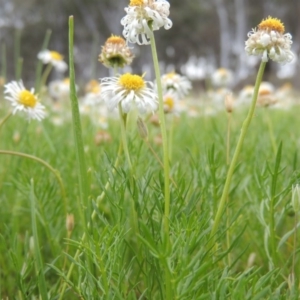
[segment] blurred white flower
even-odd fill
[[[213,86],[216,87],[222,88],[223,87],[228,87],[232,84],[233,80],[233,74],[231,70],[224,68],[220,68],[216,70],[215,70],[211,78]]]
[[[22,111],[26,113],[28,120],[35,119],[41,121],[46,115],[45,111],[45,107],[39,102],[37,95],[34,94],[34,90],[33,87],[30,91],[25,89],[22,81],[17,82],[13,81],[4,85],[5,91],[4,89],[5,99],[11,102],[11,104],[14,108],[12,113],[14,114],[18,111]]]
[[[260,85],[258,93],[257,105],[265,107],[275,104],[277,101],[275,94],[275,89],[274,85],[268,82],[262,82]]]
[[[50,63],[58,72],[62,72],[62,73],[66,71],[68,67],[67,63],[63,60],[64,58],[61,54],[55,51],[46,50],[42,50],[44,51],[39,52],[37,57],[45,64],[49,64]]]
[[[158,30],[161,26],[169,30],[172,26],[172,21],[168,18],[170,5],[168,1],[164,0],[130,0],[129,6],[125,8],[127,15],[122,18],[121,23],[124,27],[123,34],[127,41],[133,43],[137,43],[141,45],[150,43],[149,38],[151,34],[152,30]]]
[[[247,85],[243,87],[239,93],[238,98],[238,104],[247,104],[251,103],[251,101],[254,91],[254,86],[252,85]]]
[[[70,93],[70,82],[69,78],[65,78],[61,80],[55,80],[50,82],[48,88],[48,92],[51,97],[55,100],[59,100],[68,98]],[[77,85],[76,88],[77,90]]]
[[[173,98],[174,96],[176,100],[181,100],[186,96],[187,96],[189,92],[192,88],[191,82],[184,76],[182,76],[174,72],[170,73],[164,74],[161,78],[163,93],[166,94],[173,94]]]
[[[84,104],[85,105],[90,106],[94,106],[102,102],[101,94],[100,83],[96,80],[93,79],[88,82],[85,87],[85,94],[83,97],[82,101]]]

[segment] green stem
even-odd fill
[[[229,111],[228,116],[227,132],[226,153],[226,163],[228,167],[230,163],[230,139],[231,127],[232,113],[230,112]],[[226,237],[227,251],[230,247],[230,212],[228,204],[229,202],[229,194],[226,200],[227,207],[226,205],[226,228],[227,228],[226,233]],[[228,266],[232,265],[231,264],[231,256],[229,251],[227,257],[228,262]]]
[[[265,115],[265,117],[269,132],[271,142],[274,153],[275,155],[277,151],[277,149],[276,142],[274,134],[273,126],[272,125],[272,121],[269,114],[268,108],[266,108],[264,109]]]
[[[6,53],[6,45],[7,44],[3,43],[2,48],[2,58],[1,56],[2,63],[2,67],[1,74],[3,78],[4,82],[5,84],[6,82],[7,71],[7,67],[6,60],[7,62]]]
[[[21,57],[19,57],[17,61],[16,74],[16,79],[17,81],[21,79],[22,77],[23,60],[23,58]]]
[[[88,205],[88,182],[86,165],[85,163],[84,148],[82,136],[81,122],[80,118],[76,88],[75,81],[74,58],[73,47],[74,49],[74,21],[73,16],[69,16],[69,55],[70,89],[70,95],[72,111],[73,129],[75,143],[75,147],[77,162],[78,173],[79,191],[79,207],[82,224],[84,226],[86,226],[85,215],[84,211]]]
[[[39,90],[44,86],[46,85],[47,78],[48,78],[51,71],[53,67],[53,66],[50,62],[45,69],[42,75],[39,85]]]
[[[221,219],[229,192],[231,180],[236,166],[239,155],[241,151],[244,140],[255,110],[258,94],[259,87],[262,80],[263,75],[266,64],[266,62],[261,62],[259,70],[257,76],[254,91],[250,108],[247,116],[243,123],[239,139],[230,165],[228,171],[223,191],[213,225],[210,235],[210,240],[209,247],[212,246],[213,240],[215,239],[215,235],[220,224]]]
[[[11,110],[3,119],[0,123],[0,131],[2,127],[7,120],[11,117],[12,113]]]
[[[39,93],[41,85],[41,80],[42,72],[43,62],[40,60],[39,59],[37,65],[36,70],[35,85],[35,89],[37,93]],[[46,33],[42,46],[41,51],[46,49],[48,46],[52,31],[48,29],[46,32]]]
[[[121,103],[119,103],[118,108],[119,108],[119,112],[121,124],[121,135],[124,152],[126,157],[129,168],[130,175],[129,176],[130,181],[131,193],[134,194],[134,172],[129,152],[126,135],[126,128],[127,114],[123,113],[121,105]],[[132,224],[131,224],[134,231],[134,237],[136,237],[137,236],[139,232],[138,227],[138,215],[136,209],[135,203],[134,196],[132,196],[130,205],[131,205],[131,220]],[[139,253],[138,252],[138,257],[139,261],[141,261],[141,257]]]
[[[169,147],[169,159],[170,163],[172,161],[173,147],[173,141],[174,127],[175,123],[174,125],[174,113],[173,115],[172,113],[171,118],[169,133],[169,141],[168,139]]]
[[[270,201],[269,221],[270,229],[270,238],[271,250],[271,254],[272,260],[270,265],[272,269],[276,266],[277,257],[276,246],[276,239],[275,224],[274,207],[275,203],[275,198],[272,194]]]
[[[31,182],[30,195],[31,211],[32,231],[33,235],[34,245],[35,263],[36,273],[38,280],[39,291],[41,296],[41,300],[47,300],[48,298],[46,284],[46,280],[45,280],[43,264],[39,243],[37,226],[36,217],[35,197],[34,192],[34,184],[32,179]]]
[[[155,72],[156,78],[157,89],[159,102],[159,115],[161,131],[163,143],[163,151],[164,173],[164,178],[165,182],[164,191],[165,200],[164,223],[164,227],[166,235],[169,236],[169,225],[170,203],[170,190],[169,175],[170,171],[169,160],[168,145],[167,134],[163,104],[163,97],[162,92],[161,77],[160,73],[157,53],[156,48],[155,40],[153,32],[150,36],[151,47],[152,53]]]
[[[154,68],[155,71],[157,88],[159,104],[159,113],[160,125],[163,143],[163,151],[164,173],[164,198],[165,202],[163,223],[165,236],[167,244],[167,250],[170,246],[169,227],[170,205],[170,177],[169,154],[169,147],[168,143],[163,104],[163,98],[162,91],[161,78],[155,40],[153,32],[151,32],[150,37],[150,41],[152,53]],[[164,266],[165,272],[165,299],[169,300],[173,299],[172,294],[171,274],[168,268]]]
[[[294,230],[294,234],[293,249],[292,266],[292,272],[294,281],[294,285],[295,284],[293,288],[295,288],[297,280],[297,278],[295,270],[296,261],[297,243],[297,230],[298,216],[298,212],[296,212],[295,215]]]
[[[230,139],[231,127],[232,113],[228,113],[227,116],[228,114],[227,132],[226,147],[226,164],[229,165],[230,163]]]
[[[14,40],[14,54],[15,72],[15,76],[16,80],[19,80],[19,62],[20,54],[21,36],[21,31],[20,29],[16,29],[15,31]]]
[[[124,114],[122,110],[121,104],[120,102],[118,106],[121,125],[121,136],[124,150],[127,161],[130,171],[131,175],[133,171],[132,165],[128,148],[127,140],[126,135],[126,126],[127,114]]]
[[[19,152],[17,152],[6,150],[0,150],[0,154],[17,156],[35,161],[41,164],[49,170],[54,175],[57,180],[58,184],[59,184],[64,205],[65,215],[67,215],[67,202],[66,193],[64,187],[59,171],[55,169],[49,164],[40,158],[39,158],[35,156]]]
[[[149,142],[148,139],[146,139],[144,140],[146,144],[150,150],[151,152],[154,156],[162,168],[164,168],[164,166],[159,157]],[[173,184],[176,187],[174,188],[178,188],[177,184],[176,183],[172,177],[170,175],[170,180]]]

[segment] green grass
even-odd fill
[[[171,249],[167,247],[163,232],[164,198],[163,194],[164,188],[163,170],[139,135],[135,123],[135,114],[129,115],[128,140],[132,163],[135,167],[135,177],[132,185],[124,154],[120,158],[120,165],[114,169],[113,165],[117,155],[120,139],[120,125],[118,120],[110,120],[109,130],[113,142],[97,146],[93,143],[97,129],[86,115],[82,117],[82,126],[89,195],[85,207],[78,207],[80,193],[77,179],[76,156],[71,121],[67,119],[61,127],[53,125],[49,116],[41,124],[33,121],[29,123],[19,116],[12,116],[1,129],[0,149],[17,151],[41,157],[60,172],[67,194],[67,212],[75,214],[75,227],[69,239],[65,228],[66,214],[59,186],[53,174],[37,162],[14,156],[0,155],[0,294],[2,299],[32,299],[40,295],[41,299],[58,299],[71,262],[75,264],[62,299],[165,299],[164,274],[166,269],[170,269],[173,299],[298,299],[300,270],[297,255],[295,267],[296,282],[294,288],[288,285],[288,278],[292,271],[293,234],[279,242],[294,226],[295,218],[291,206],[291,187],[300,180],[298,156],[299,140],[299,107],[295,106],[291,111],[270,110],[269,115],[272,122],[277,150],[282,142],[281,154],[274,152],[263,109],[258,108],[248,133],[232,181],[229,198],[229,219],[226,223],[226,214],[222,218],[222,224],[216,234],[217,244],[212,248],[208,248],[214,213],[220,199],[226,175],[226,112],[220,111],[216,116],[200,116],[194,119],[183,113],[175,122],[173,137],[173,151],[170,174],[178,186],[171,185],[170,235]],[[233,113],[231,140],[231,155],[234,149],[246,111],[239,109]],[[147,122],[150,143],[161,158],[163,149],[152,141],[159,130]],[[268,231],[270,218],[274,218],[276,231],[273,251]],[[133,198],[138,221],[138,234],[134,233],[131,202]],[[109,179],[110,184],[100,205],[95,205]],[[230,228],[230,250],[226,245],[226,232]],[[248,266],[248,257],[255,252],[254,264]],[[8,106],[0,110],[1,119],[7,112]],[[273,215],[269,214],[271,198],[274,204]],[[16,131],[21,135],[17,142],[13,137]],[[79,248],[80,252],[78,259],[74,261],[74,255]],[[96,218],[91,219],[92,211],[96,210]],[[33,247],[32,240],[39,241],[39,250],[36,242]],[[83,223],[82,212],[89,227]],[[81,242],[84,232],[87,238]],[[228,252],[231,259],[228,265]]]

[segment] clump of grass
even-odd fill
[[[294,129],[299,122],[297,110],[271,110],[269,116],[277,147],[274,154],[274,143],[268,137],[270,133],[265,124],[265,114],[258,110],[255,119],[246,135],[253,114],[265,61],[260,70],[250,112],[244,123],[245,109],[231,115],[228,129],[225,109],[212,116],[189,117],[188,112],[183,112],[172,124],[172,140],[168,142],[166,128],[162,126],[164,144],[154,142],[158,130],[146,119],[138,124],[143,130],[141,139],[135,124],[135,112],[125,113],[121,110],[122,140],[120,134],[120,120],[110,118],[108,132],[112,138],[98,146],[93,140],[98,129],[89,116],[80,114],[77,100],[73,55],[73,18],[70,16],[70,69],[71,105],[66,103],[64,113],[72,110],[73,119],[64,118],[60,128],[52,122],[51,102],[48,101],[49,117],[44,120],[42,127],[34,121],[30,123],[16,116],[7,117],[8,108],[0,111],[1,124],[0,165],[1,210],[0,215],[0,293],[2,298],[27,299],[31,298],[52,299],[226,299],[297,299],[299,295],[299,277],[297,237],[299,225],[297,215],[299,206],[292,186],[300,182],[297,158],[298,136]],[[150,36],[159,83],[159,73],[152,30]],[[239,144],[229,167],[231,150],[237,140]],[[163,102],[160,98],[160,116],[164,120]],[[172,151],[172,165],[169,166],[168,155]],[[41,66],[38,65],[37,74],[41,76]],[[74,135],[69,134],[73,126]],[[49,32],[45,39],[48,44]],[[37,78],[36,85],[42,84]]]

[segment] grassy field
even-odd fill
[[[118,154],[120,139],[120,125],[118,119],[110,118],[108,130],[112,140],[96,145],[95,136],[99,130],[88,115],[82,115],[83,142],[88,180],[88,199],[83,203],[79,201],[78,170],[71,118],[65,118],[70,110],[69,104],[65,105],[64,122],[58,126],[53,124],[52,112],[43,122],[28,122],[19,116],[12,116],[1,128],[0,149],[30,154],[43,159],[60,173],[67,197],[63,198],[56,176],[37,161],[13,155],[0,153],[0,294],[2,299],[165,299],[165,275],[171,277],[172,299],[299,299],[299,246],[293,232],[298,219],[291,205],[293,185],[299,183],[299,105],[289,110],[257,108],[236,167],[225,212],[213,244],[209,239],[212,226],[223,188],[228,166],[226,160],[227,113],[222,109],[213,115],[204,115],[200,105],[202,95],[195,95],[193,102],[199,113],[195,118],[183,113],[174,118],[166,114],[168,133],[172,132],[170,238],[170,248],[166,244],[162,227],[164,204],[162,167],[138,133],[135,114],[129,114],[127,132],[129,150],[134,169],[132,183],[124,153]],[[232,156],[247,109],[239,108],[232,113],[230,152]],[[148,139],[156,154],[161,158],[162,150],[158,140],[159,128],[146,121],[149,132]],[[0,120],[10,109],[1,101]],[[66,227],[67,213],[74,215],[74,229],[70,218]],[[51,113],[51,101],[46,106]],[[66,292],[62,294],[66,282]]]

